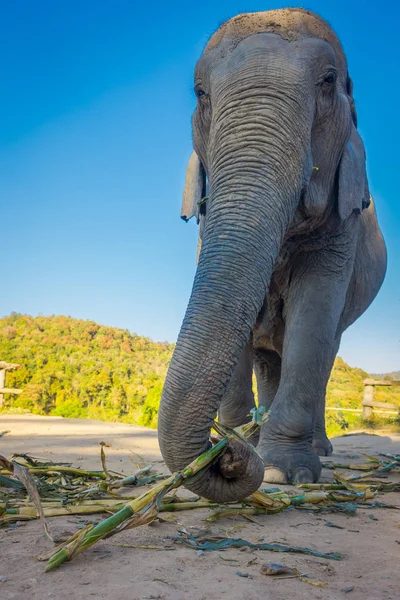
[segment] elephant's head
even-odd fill
[[[314,14],[298,9],[287,9],[238,16],[223,24],[209,41],[195,69],[195,89],[197,104],[193,117],[194,156],[191,161],[184,202],[196,204],[204,192],[204,177],[208,178],[209,187],[202,247],[190,300],[167,376],[159,412],[159,442],[164,459],[171,470],[180,469],[208,448],[210,429],[233,371],[263,304],[273,269],[284,240],[294,222],[313,227],[331,216],[339,222],[368,204],[364,149],[356,128],[356,116],[345,56],[336,36],[326,23]],[[253,492],[263,480],[263,463],[254,450],[233,448],[225,457],[189,487],[198,494],[219,501],[237,500]]]

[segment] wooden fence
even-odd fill
[[[326,410],[352,412],[361,414],[364,420],[369,420],[374,413],[390,415],[396,415],[400,417],[400,407],[394,404],[383,402],[378,402],[374,400],[375,387],[384,386],[386,387],[391,386],[400,386],[400,381],[380,381],[369,378],[369,379],[364,380],[364,390],[362,402],[362,408],[358,409],[335,407],[326,407]]]
[[[0,409],[3,405],[4,401],[4,394],[19,394],[23,391],[21,389],[13,388],[9,388],[5,387],[6,371],[11,371],[20,368],[21,365],[8,363],[0,360]]]

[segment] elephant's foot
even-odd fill
[[[308,443],[291,443],[286,445],[281,444],[270,444],[257,447],[257,451],[263,459],[265,467],[264,478],[264,482],[279,484],[289,484],[314,483],[318,481],[321,471],[321,464],[317,455]]]
[[[320,456],[328,456],[332,455],[333,451],[333,447],[326,434],[320,435],[316,434],[313,439],[312,446],[315,452]]]

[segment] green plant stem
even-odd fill
[[[209,450],[201,455],[181,471],[174,474],[166,480],[127,504],[124,508],[89,530],[85,531],[84,535],[80,538],[71,539],[65,546],[51,557],[46,567],[45,572],[51,571],[103,538],[119,531],[122,525],[130,520],[133,515],[138,514],[137,524],[152,521],[156,516],[163,496],[173,489],[177,488],[186,480],[194,476],[221,455],[228,443],[228,437],[225,437]]]

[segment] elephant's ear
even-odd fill
[[[366,161],[363,143],[354,125],[353,124],[350,138],[346,145],[340,161],[338,177],[338,210],[340,218],[343,220],[350,216],[354,211],[359,212],[368,207],[370,203],[370,197],[366,172]]]
[[[181,218],[186,222],[195,215],[198,221],[198,219],[200,208],[200,202],[204,194],[205,184],[205,175],[203,167],[197,154],[193,151],[188,163],[186,174],[181,211]]]

